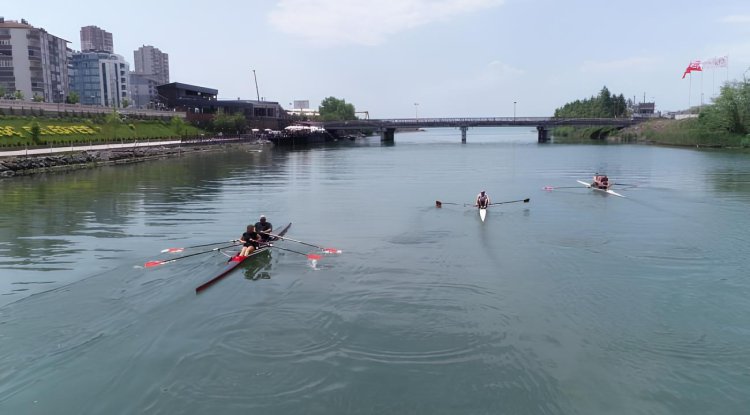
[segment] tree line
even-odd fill
[[[746,78],[741,81],[728,82],[721,87],[720,95],[714,99],[712,104],[702,108],[698,119],[701,126],[708,131],[725,132],[735,134],[746,135],[750,134],[750,80]]]
[[[598,95],[587,99],[577,100],[566,104],[555,110],[554,116],[561,118],[610,118],[628,116],[628,103],[622,94],[616,95],[611,94],[605,85]]]

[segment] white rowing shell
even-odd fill
[[[594,190],[621,197],[625,198],[626,197],[612,190],[606,189],[601,189],[593,187],[592,186],[591,184],[580,180],[577,180],[577,182],[585,186]]]

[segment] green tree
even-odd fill
[[[17,100],[23,100],[25,97],[22,91],[18,90],[16,90],[14,94],[14,98]]]
[[[572,101],[555,110],[555,117],[566,118],[605,118],[620,117],[627,114],[627,104],[623,95],[613,95],[605,85],[597,96],[593,96],[588,99]]]
[[[234,131],[235,131],[239,134],[243,133],[246,131],[248,123],[247,124],[247,119],[241,114],[237,114],[233,117],[233,121]]]
[[[121,106],[124,108],[126,108],[130,106],[130,102],[127,98],[123,98],[121,101]]]
[[[4,98],[6,93],[6,88],[4,86],[0,85],[0,99]]]
[[[36,120],[32,122],[31,127],[31,134],[33,142],[38,144],[41,133],[41,128],[38,122]]]
[[[172,129],[175,133],[176,135],[181,137],[184,136],[185,131],[186,129],[186,125],[183,119],[179,117],[175,116],[173,117],[172,117],[170,121],[170,125]]]
[[[80,102],[80,97],[78,93],[74,91],[71,91],[66,98],[66,103],[71,104],[76,104]]]
[[[354,104],[348,104],[345,100],[332,97],[327,97],[320,103],[319,110],[320,118],[325,121],[340,120],[352,120],[356,119]]]
[[[32,99],[35,102],[42,102],[44,101],[44,97],[35,93]]]
[[[111,128],[112,132],[112,138],[116,140],[117,131],[121,124],[122,124],[122,120],[119,113],[113,109],[113,111],[108,114],[105,119],[105,124]]]
[[[212,122],[210,126],[210,129],[215,132],[229,132],[233,127],[233,122],[230,116],[226,114],[222,111],[219,111],[213,118]]]
[[[247,127],[247,119],[242,114],[229,115],[220,110],[214,117],[210,125],[210,129],[215,132],[219,132],[231,134],[246,132]]]
[[[714,100],[713,104],[705,107],[701,112],[699,119],[701,126],[706,129],[715,131],[718,130],[736,134],[740,134],[744,135],[750,133],[750,80],[746,79],[742,81],[730,82],[722,86],[720,95]]]

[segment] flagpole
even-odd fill
[[[700,102],[699,111],[702,110],[703,102],[703,71],[701,71],[700,90]]]
[[[712,68],[712,100],[715,96],[716,98],[715,81],[715,72],[716,68],[714,65]]]
[[[692,72],[689,72],[689,94],[688,107],[688,111],[690,111],[691,105],[692,78]]]
[[[729,59],[727,54],[726,59],[726,81],[724,82],[728,82],[729,72]]]

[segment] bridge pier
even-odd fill
[[[393,143],[394,141],[395,132],[395,128],[386,128],[381,130],[381,142]]]
[[[461,140],[462,144],[465,144],[467,141],[467,132],[469,127],[467,126],[462,126],[460,127],[461,135]]]
[[[549,142],[549,130],[548,130],[543,126],[537,126],[536,128],[538,132],[538,143],[545,143]]]

